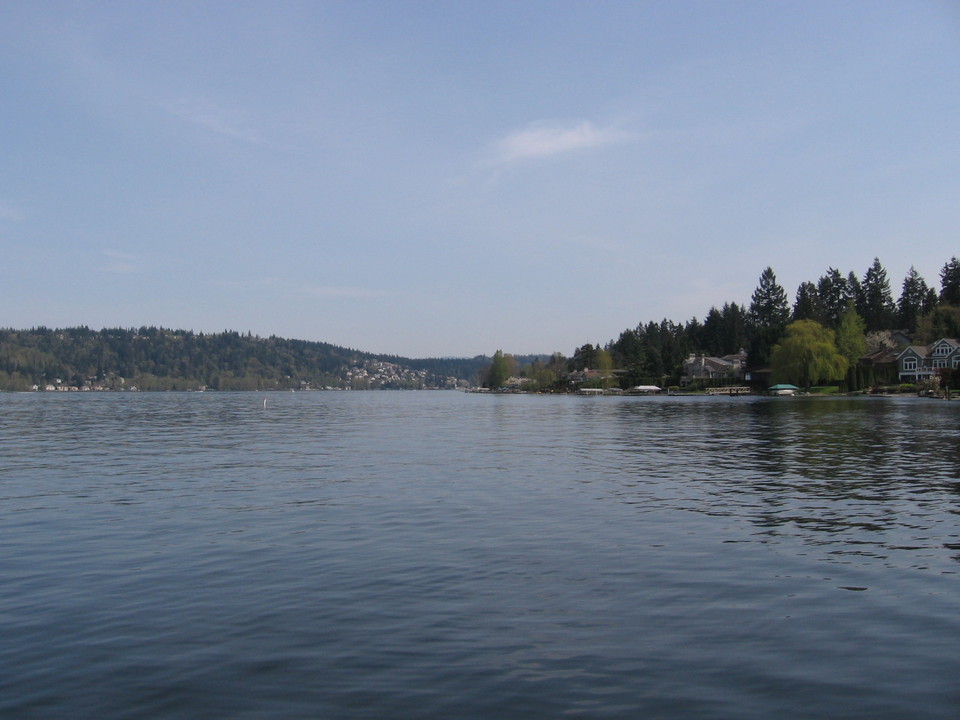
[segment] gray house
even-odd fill
[[[743,380],[747,353],[741,350],[741,352],[720,358],[699,356],[692,354],[683,362],[682,369],[681,384],[686,385],[698,380]]]
[[[901,382],[917,382],[929,379],[936,375],[938,370],[944,368],[957,369],[960,365],[960,340],[956,339],[943,338],[928,346],[910,346],[903,350],[897,357],[898,374]]]

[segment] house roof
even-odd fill
[[[960,340],[949,338],[943,338],[926,346],[916,346],[918,345],[909,346],[897,355],[898,360],[910,352],[920,358],[925,358],[930,356],[935,348],[941,345],[946,344],[950,346],[955,351],[960,348]]]
[[[715,370],[728,370],[734,366],[734,362],[726,359],[710,356],[693,356],[684,361],[683,365],[686,367],[708,367]]]
[[[877,365],[889,363],[895,363],[901,352],[899,349],[886,347],[860,357],[858,361],[866,364]]]

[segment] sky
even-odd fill
[[[420,357],[563,352],[617,338],[622,331],[652,320],[686,321],[726,302],[748,303],[764,267],[771,266],[792,301],[801,281],[815,281],[831,267],[862,276],[877,256],[887,270],[895,299],[911,265],[938,290],[940,268],[960,251],[960,2],[956,0],[645,1],[487,0],[67,2],[0,0],[0,328],[159,326],[207,333],[228,330],[327,342],[370,352]]]

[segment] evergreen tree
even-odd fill
[[[802,283],[798,288],[793,309],[792,320],[810,319],[819,321],[822,317],[817,286],[808,281]]]
[[[635,330],[624,330],[612,347],[615,363],[625,370],[625,383],[629,386],[644,384],[640,381],[645,375],[646,353],[643,340],[642,327]]]
[[[736,303],[724,303],[722,310],[712,307],[703,324],[700,336],[700,344],[696,347],[705,354],[719,357],[736,353],[747,346],[746,313],[745,309]]]
[[[949,305],[960,305],[960,261],[955,255],[950,261],[945,264],[940,273],[941,283],[940,301]]]
[[[588,369],[596,369],[597,365],[597,353],[600,348],[599,345],[595,348],[591,343],[587,343],[575,350],[573,355],[568,362],[568,368],[571,372],[576,371],[582,371]]]
[[[917,331],[918,336],[917,340],[924,343],[930,343],[942,338],[960,338],[960,305],[940,304],[933,311],[926,315],[919,321]]]
[[[929,307],[930,299],[930,288],[912,265],[903,282],[901,295],[897,303],[897,316],[901,327],[910,331],[915,330],[920,317],[933,308]]]
[[[838,269],[830,267],[825,275],[820,277],[817,284],[818,305],[821,315],[816,319],[828,327],[836,327],[842,314],[846,308],[848,301],[854,296],[854,291],[847,279],[843,277]]]
[[[684,344],[688,344],[695,348],[699,348],[703,346],[704,328],[704,324],[699,321],[696,317],[693,317],[683,326],[680,332],[682,336]]]
[[[750,345],[748,363],[753,366],[764,365],[769,361],[772,348],[779,340],[790,317],[790,310],[786,292],[777,282],[776,275],[771,267],[767,267],[760,276],[759,284],[752,296],[748,316],[748,333]]]
[[[863,317],[864,311],[865,299],[861,282],[852,270],[847,277],[847,294],[839,312],[842,313],[846,306],[847,300],[853,300],[858,313]],[[836,319],[839,321],[839,314]]]
[[[866,273],[862,285],[862,292],[863,300],[861,314],[869,331],[890,329],[894,316],[894,306],[886,271],[876,257],[873,263]]]
[[[712,306],[703,323],[700,337],[697,345],[705,354],[713,356],[718,356],[723,354],[724,340],[724,320],[721,311],[716,308],[716,306]]]
[[[721,349],[723,355],[738,353],[748,345],[747,332],[747,313],[744,307],[736,303],[725,303],[721,311],[723,322],[723,345]]]

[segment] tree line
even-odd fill
[[[880,331],[899,330],[909,334],[918,345],[944,337],[960,338],[960,261],[954,256],[941,269],[939,290],[931,286],[912,267],[902,281],[899,297],[894,300],[886,270],[877,258],[861,277],[831,267],[816,281],[801,282],[791,303],[771,267],[764,269],[748,306],[729,301],[709,309],[702,322],[695,317],[683,324],[669,320],[641,323],[602,345],[587,343],[575,349],[571,357],[560,354],[517,357],[498,351],[491,357],[411,359],[352,350],[327,343],[259,336],[231,331],[209,334],[153,327],[99,329],[81,327],[54,330],[42,327],[26,330],[0,329],[0,390],[23,390],[50,385],[177,390],[204,388],[219,390],[281,389],[311,387],[350,387],[352,370],[374,360],[423,371],[423,387],[448,387],[457,380],[499,387],[511,377],[521,375],[530,390],[566,390],[571,375],[597,370],[604,384],[614,377],[621,386],[679,384],[683,361],[692,354],[722,357],[745,351],[749,368],[765,368],[809,382],[844,379],[855,390],[874,378],[857,376],[857,360],[868,349],[867,336]]]
[[[603,345],[587,343],[575,349],[571,358],[555,355],[548,361],[539,361],[518,369],[528,388],[537,390],[566,389],[563,376],[589,369],[615,368],[620,386],[679,384],[683,361],[691,355],[723,357],[746,351],[748,368],[773,370],[774,379],[794,378],[808,385],[821,380],[841,380],[854,390],[876,379],[862,374],[857,361],[869,350],[868,338],[884,331],[901,331],[913,338],[914,344],[926,344],[943,337],[960,338],[960,261],[954,256],[941,268],[939,292],[912,267],[903,279],[898,298],[894,299],[888,275],[878,257],[862,276],[830,267],[815,281],[803,281],[796,291],[792,304],[771,267],[764,268],[748,307],[731,301],[710,308],[701,322],[696,317],[682,324],[669,320],[641,323]],[[491,388],[504,376],[503,360],[499,372],[491,375],[489,365],[484,379]]]
[[[352,350],[327,343],[272,337],[267,338],[231,331],[207,334],[153,327],[103,329],[98,331],[83,327],[56,329],[40,327],[27,330],[0,329],[0,390],[28,390],[34,386],[99,387],[106,389],[181,390],[204,388],[215,390],[298,389],[306,387],[352,387],[349,374],[373,360],[425,372],[426,387],[449,387],[452,379],[473,379],[489,357],[411,359]]]

